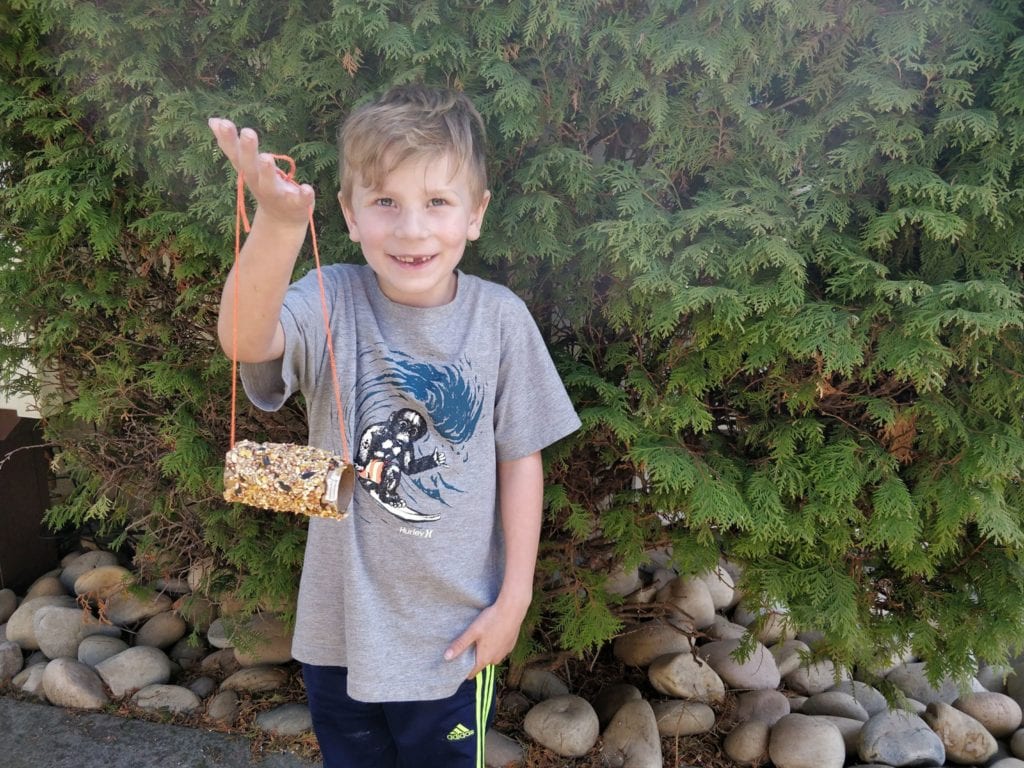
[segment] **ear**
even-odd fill
[[[490,190],[484,190],[479,203],[475,208],[470,217],[467,228],[467,239],[470,241],[476,241],[480,236],[485,213],[491,197]]]
[[[341,192],[338,192],[337,197],[344,218],[348,229],[350,239],[354,242],[360,242],[358,227],[355,217],[351,208],[345,201]]]

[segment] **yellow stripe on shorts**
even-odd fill
[[[487,725],[495,693],[495,665],[487,665],[476,677],[476,736],[477,740],[476,761],[476,768],[485,768],[485,741]]]

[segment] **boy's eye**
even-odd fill
[[[446,200],[442,198],[432,198],[429,203],[431,207],[439,206],[443,206],[447,204]]]
[[[392,207],[394,204],[394,199],[387,197],[377,198],[376,205],[383,207]]]

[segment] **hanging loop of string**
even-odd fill
[[[236,201],[232,333],[232,374],[230,428],[230,447],[234,448],[236,441],[238,362],[238,334],[239,268],[242,230],[249,234],[251,226],[245,207],[243,174],[239,170],[236,185]],[[343,462],[351,465],[351,457],[346,432],[340,392],[340,384],[329,319],[329,314],[313,216],[313,209],[311,205],[308,220],[317,276],[331,372],[335,405],[338,416]],[[295,179],[296,167],[295,160],[286,155],[271,155],[277,161],[285,161],[290,169],[286,172],[277,168],[278,175],[297,186]]]

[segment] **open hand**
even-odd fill
[[[283,223],[303,225],[307,222],[315,197],[313,188],[307,184],[297,184],[287,178],[279,169],[276,161],[270,153],[259,153],[259,143],[257,133],[249,128],[243,128],[239,131],[231,121],[223,118],[211,117],[208,123],[216,138],[218,146],[238,173],[241,173],[246,184],[256,201],[262,216],[268,216]]]

